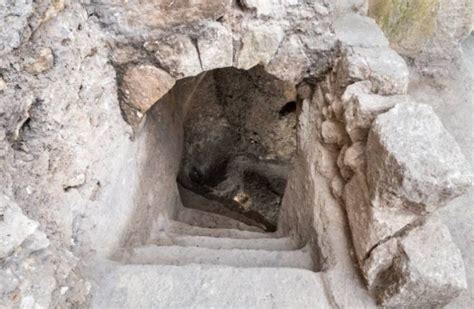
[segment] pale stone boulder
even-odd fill
[[[469,171],[469,166],[457,143],[443,125],[430,106],[416,103],[403,103],[396,106],[386,113],[379,115],[374,122],[369,134],[367,149],[368,160],[367,171],[367,180],[369,185],[371,201],[378,207],[406,209],[417,215],[429,213],[465,192],[471,185],[472,175]]]
[[[284,32],[282,28],[276,24],[266,23],[262,24],[258,23],[251,23],[246,26],[245,32],[244,30],[241,45],[242,43],[241,49],[237,56],[237,66],[238,68],[247,70],[259,64],[266,65],[271,61],[284,37]]]
[[[155,57],[163,68],[176,78],[182,78],[197,75],[202,72],[199,55],[197,48],[191,39],[191,38],[185,35],[175,34],[177,35],[172,35],[158,41],[152,41],[146,42],[144,46],[147,50],[155,53]]]
[[[121,91],[124,96],[124,100],[128,105],[142,113],[144,113],[173,87],[175,83],[175,79],[163,70],[151,65],[144,64],[142,65],[134,66],[130,68],[125,72],[121,86]]]
[[[233,42],[232,31],[221,24],[221,23],[216,22],[208,24],[206,28],[202,30],[197,41],[197,43],[199,54],[201,60],[202,70],[206,71],[218,68],[231,67],[233,63]]]
[[[370,48],[373,47],[385,47],[389,46],[389,42],[382,31],[373,19],[353,13],[351,14],[346,14],[334,21],[333,26],[336,37],[343,44],[349,46]]]
[[[340,72],[338,78],[349,84],[355,81],[369,80],[372,84],[372,91],[378,94],[385,95],[406,94],[409,80],[409,73],[408,68],[403,58],[394,51],[388,47],[365,48],[363,47],[350,47],[345,50],[341,64]]]
[[[368,133],[373,121],[378,115],[387,111],[397,104],[408,102],[412,99],[408,96],[403,95],[385,96],[365,93],[363,88],[360,93],[354,93],[354,88],[346,90],[346,92],[352,92],[352,95],[344,94],[345,97],[351,97],[351,100],[348,101],[345,106],[344,117],[347,131],[353,142],[360,141],[364,141],[367,139]]]
[[[297,84],[303,79],[311,63],[304,51],[304,47],[297,35],[293,35],[284,39],[274,58],[271,61],[266,67],[266,71],[271,74],[282,80]]]
[[[413,222],[417,217],[414,215],[402,210],[394,209],[373,207],[370,201],[369,194],[369,190],[364,175],[357,172],[345,186],[343,198],[345,203],[349,224],[351,231],[355,253],[360,265],[362,266],[370,251],[378,244],[388,239],[405,228],[409,224]]]
[[[39,224],[35,221],[31,220],[25,216],[20,208],[12,201],[0,193],[0,259],[6,257],[19,246],[31,235],[37,230]]]
[[[393,258],[393,264],[382,273],[379,284],[383,287],[375,289],[375,295],[379,303],[383,306],[391,308],[398,308],[402,307],[419,308],[437,307],[445,305],[467,288],[464,264],[460,251],[454,243],[447,227],[438,221],[430,220],[424,224],[414,228],[398,240],[398,252]]]

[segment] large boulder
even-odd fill
[[[365,178],[361,173],[357,173],[346,185],[344,189],[343,198],[345,204],[355,252],[360,265],[363,265],[365,260],[370,253],[370,251],[380,243],[388,239],[405,228],[409,224],[415,220],[416,216],[406,212],[392,209],[382,209],[374,207],[370,204],[369,191]]]
[[[448,229],[445,225],[436,220],[432,219],[425,223],[415,227],[400,237],[394,238],[374,249],[363,270],[364,274],[368,280],[369,288],[382,306],[390,308],[399,308],[403,307],[418,308],[443,306],[456,297],[467,287],[464,265],[460,251],[453,242]]]
[[[374,122],[369,133],[367,151],[368,158],[367,169],[367,179],[370,190],[370,197],[375,207],[405,209],[415,214],[424,214],[429,213],[465,192],[471,185],[472,175],[469,171],[469,166],[456,141],[444,127],[440,120],[429,106],[412,102],[399,104],[387,112],[378,116]]]

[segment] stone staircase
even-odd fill
[[[181,208],[176,217],[176,221],[169,221],[151,236],[146,245],[119,250],[102,272],[92,303],[92,308],[261,308],[325,308],[330,306],[325,293],[320,273],[315,272],[310,246],[299,247],[288,237],[283,237],[275,233],[266,233],[262,230],[225,216],[201,210]]]

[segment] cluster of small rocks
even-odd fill
[[[429,216],[433,212],[464,192],[472,185],[468,164],[454,138],[448,133],[431,107],[416,102],[406,94],[408,83],[408,70],[403,59],[391,50],[386,39],[372,20],[354,14],[338,19],[333,26],[340,45],[340,55],[335,61],[334,68],[324,81],[316,85],[313,98],[306,98],[319,107],[321,140],[330,147],[335,147],[339,153],[337,161],[339,172],[331,182],[333,195],[344,203],[351,231],[356,260],[360,266],[370,292],[381,305],[389,307],[412,306],[443,306],[467,287],[462,258],[445,225]]]

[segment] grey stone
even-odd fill
[[[215,22],[208,25],[202,30],[197,41],[198,50],[202,66],[202,70],[206,71],[218,68],[231,67],[233,63],[233,44],[232,31],[221,24],[222,23]]]
[[[155,53],[155,57],[163,68],[167,70],[170,74],[176,78],[180,78],[197,75],[202,72],[199,56],[197,48],[192,41],[191,38],[185,35],[176,34],[164,38],[158,41],[149,41],[144,44],[146,49]]]
[[[429,106],[415,103],[403,103],[396,106],[386,113],[379,115],[371,128],[368,140],[367,152],[368,158],[367,177],[372,201],[377,207],[388,208],[400,208],[407,209],[416,214],[425,214],[431,212],[467,190],[471,186],[472,176],[467,162],[458,145]]]
[[[339,77],[349,83],[356,81],[370,80],[372,84],[372,89],[375,93],[383,95],[406,94],[408,85],[409,77],[408,67],[403,59],[394,51],[388,47],[367,48],[359,47],[351,47],[346,49],[344,57],[342,61],[342,71]]]
[[[241,41],[242,46],[237,56],[237,67],[243,69],[247,70],[259,64],[265,65],[268,64],[276,53],[279,46],[284,37],[283,29],[278,25],[270,23],[251,23],[246,25],[246,29],[243,33],[242,42]]]
[[[356,255],[360,265],[364,265],[365,260],[372,249],[379,244],[387,240],[400,231],[415,220],[416,216],[408,212],[386,208],[378,208],[371,205],[369,197],[369,189],[364,177],[361,173],[357,173],[346,185],[344,191],[344,200]]]
[[[266,71],[282,80],[288,81],[297,84],[303,79],[307,70],[311,64],[309,59],[304,52],[304,48],[298,36],[293,35],[284,39],[276,54],[266,68]]]
[[[0,194],[0,258],[3,258],[7,256],[24,242],[28,237],[35,232],[39,224],[36,222],[26,217],[18,206],[4,195]]]
[[[406,307],[433,307],[445,305],[467,288],[464,265],[460,252],[452,240],[448,228],[443,224],[434,220],[430,220],[424,224],[414,228],[407,235],[400,238],[399,243],[399,252],[393,259],[393,263],[390,268],[383,273],[381,280],[389,278],[389,282],[382,282],[383,288],[375,293],[380,304],[389,308]]]
[[[382,31],[373,19],[368,17],[353,13],[344,15],[336,19],[333,24],[335,34],[338,40],[342,43],[349,46],[370,48],[373,47],[385,47],[389,46],[389,42]]]
[[[367,139],[368,133],[373,121],[378,115],[387,111],[397,104],[411,101],[410,97],[404,95],[384,96],[361,92],[351,95],[347,94],[346,98],[351,96],[351,100],[348,101],[345,106],[344,118],[346,125],[346,129],[352,141],[364,141]],[[353,87],[352,89],[349,89],[349,93],[354,91]]]

